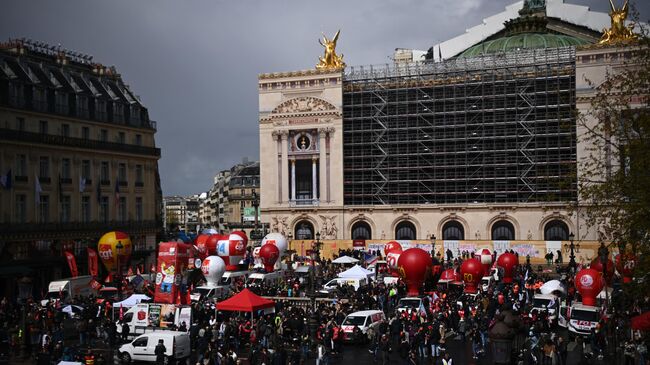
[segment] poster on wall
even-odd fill
[[[419,248],[424,250],[430,252],[432,248],[432,245],[427,243],[416,243],[410,240],[396,240],[401,246],[403,250],[411,248]],[[368,245],[368,250],[373,251],[379,250],[383,254],[385,243],[372,243]]]
[[[451,250],[453,256],[456,257],[458,256],[459,248],[459,241],[457,240],[444,240],[443,242],[443,246],[445,253],[445,258],[446,256],[446,252],[447,250]]]
[[[498,255],[505,252],[510,250],[510,241],[506,241],[497,240],[493,241],[493,248],[494,250],[497,254]]]
[[[529,243],[523,244],[518,244],[514,243],[511,247],[519,256],[524,257],[528,256],[528,255],[532,258],[541,258],[547,253],[541,253],[539,249],[534,245]]]
[[[471,257],[475,253],[477,249],[477,245],[473,243],[460,243],[458,249],[459,249],[461,253],[465,251],[469,252]]]
[[[546,253],[550,252],[554,254],[555,255],[557,251],[562,249],[562,242],[560,241],[545,241],[546,247]]]

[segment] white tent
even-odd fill
[[[342,256],[332,261],[332,263],[337,264],[351,264],[356,263],[360,260],[358,260],[352,257],[346,256]]]
[[[338,274],[338,277],[343,278],[366,278],[375,274],[373,272],[365,269],[358,265],[355,265],[355,266],[345,271]]]
[[[125,307],[129,308],[134,306],[138,304],[143,301],[150,300],[151,298],[143,294],[133,294],[128,298],[120,302],[117,302],[113,304],[113,308]]]

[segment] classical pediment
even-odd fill
[[[282,103],[272,110],[271,114],[289,114],[296,113],[315,112],[332,110],[336,110],[335,106],[325,100],[313,97],[296,97]]]

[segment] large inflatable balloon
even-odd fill
[[[595,257],[591,263],[589,267],[599,272],[604,276],[606,280],[605,284],[610,283],[613,277],[615,269],[615,265],[613,261],[608,258],[606,264],[606,273],[603,269],[603,264],[600,257]]]
[[[399,277],[398,265],[399,259],[402,253],[401,249],[398,251],[389,252],[386,256],[386,263],[390,271],[391,275],[395,277]]]
[[[503,271],[503,283],[512,283],[513,279],[513,273],[515,268],[518,264],[518,259],[516,255],[509,252],[505,252],[499,256],[496,263],[498,268],[501,268]]]
[[[266,272],[274,272],[274,266],[280,255],[280,251],[279,251],[278,247],[272,244],[266,244],[261,247],[259,255]]]
[[[479,259],[483,268],[483,275],[489,275],[491,266],[492,266],[493,261],[493,257],[489,249],[485,248],[478,250],[475,254],[475,258]]]
[[[440,280],[451,281],[461,281],[461,275],[454,269],[449,269],[445,270],[441,273]]]
[[[121,274],[123,270],[119,269],[128,266],[129,261],[132,251],[132,243],[128,235],[125,233],[117,231],[113,231],[105,234],[101,237],[98,243],[98,253],[104,265],[109,272],[117,272]],[[122,248],[118,250],[118,242]],[[120,268],[117,267],[119,261]]]
[[[400,243],[395,241],[391,241],[384,245],[384,256],[386,256],[390,253],[393,252],[397,252],[402,253],[403,249]]]
[[[411,248],[402,252],[399,258],[398,263],[399,271],[400,275],[407,285],[407,295],[412,296],[417,296],[423,283],[431,274],[431,257],[429,253],[419,248]]]
[[[574,281],[576,288],[580,293],[582,297],[582,302],[584,305],[595,306],[597,296],[603,288],[603,281],[600,273],[594,269],[590,268],[588,269],[583,269],[577,273]]]
[[[226,265],[226,270],[230,271],[234,271],[238,269],[239,262],[243,259],[246,253],[246,246],[244,242],[244,238],[237,234],[219,236],[216,253],[219,256],[223,259]]]
[[[206,254],[208,256],[216,255],[217,253],[218,243],[223,237],[223,236],[216,234],[211,234],[213,235],[209,235],[205,242]]]
[[[217,286],[219,283],[225,271],[225,263],[221,257],[215,256],[207,256],[202,262],[201,266],[201,270],[209,286]]]
[[[461,271],[462,279],[465,285],[464,291],[467,293],[476,293],[478,290],[478,285],[483,275],[483,268],[481,262],[476,258],[471,258],[464,261],[463,262],[460,269]]]
[[[248,240],[247,234],[243,231],[234,231],[230,233],[232,234],[230,235],[236,235],[242,238],[244,242],[244,245],[247,246],[248,244],[249,238]]]
[[[636,264],[636,258],[633,254],[629,253],[623,253],[618,255],[616,259],[616,269],[623,278],[623,283],[628,283],[632,282],[634,271]]]
[[[279,250],[281,256],[283,256],[286,251],[288,247],[288,242],[285,236],[277,232],[273,232],[266,235],[261,242],[262,246],[266,244],[272,244],[276,246]]]
[[[202,259],[206,259],[204,258],[208,256],[208,251],[206,243],[210,236],[211,235],[205,234],[202,234],[198,235],[195,241],[195,245],[197,248],[198,253],[201,258]]]

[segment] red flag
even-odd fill
[[[87,248],[88,260],[88,267],[89,275],[96,277],[98,276],[98,258],[97,251],[91,248]]]
[[[72,277],[77,277],[78,275],[78,271],[75,257],[74,256],[71,252],[67,251],[66,250],[65,254],[68,264]]]
[[[123,319],[123,306],[120,306],[119,315],[119,320],[122,321]]]

